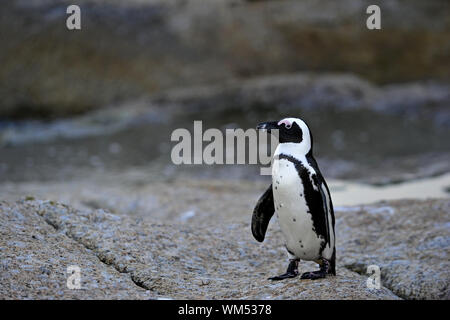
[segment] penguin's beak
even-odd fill
[[[272,130],[277,129],[279,129],[277,121],[271,121],[269,122],[264,122],[257,125],[256,129],[259,130],[265,130],[269,132]]]

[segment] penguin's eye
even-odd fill
[[[286,129],[289,129],[293,126],[291,124],[285,124]]]

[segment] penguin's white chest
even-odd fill
[[[314,231],[312,217],[305,199],[303,183],[294,165],[291,161],[284,159],[276,159],[273,164],[272,171],[272,183],[275,209],[280,227],[285,239],[287,249],[292,254],[301,259],[308,260],[314,260],[320,258],[320,249],[322,241]]]

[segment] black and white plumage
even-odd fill
[[[297,276],[299,260],[315,261],[321,266],[319,271],[302,273],[302,279],[316,279],[323,278],[330,274],[335,275],[335,220],[331,196],[327,185],[312,154],[312,134],[306,123],[299,118],[286,118],[280,121],[262,123],[256,128],[269,131],[278,130],[279,138],[279,145],[275,151],[272,168],[272,183],[259,200],[254,210],[252,218],[252,232],[256,240],[263,242],[271,216],[276,212],[281,230],[284,236],[290,262],[286,273],[272,278],[270,280],[280,280]]]

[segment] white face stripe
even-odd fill
[[[285,124],[286,126],[288,123],[291,127],[294,122],[301,128],[303,134],[303,138],[301,143],[280,143],[279,147],[287,150],[280,150],[280,153],[289,154],[287,155],[297,156],[296,158],[302,155],[306,155],[311,149],[311,136],[309,128],[304,121],[298,118],[284,118],[278,122],[278,125]],[[282,147],[285,146],[285,148]]]
[[[280,120],[277,125],[280,126],[281,124],[285,124],[286,127],[290,127],[292,126],[292,122],[288,119],[282,119],[284,120]]]

